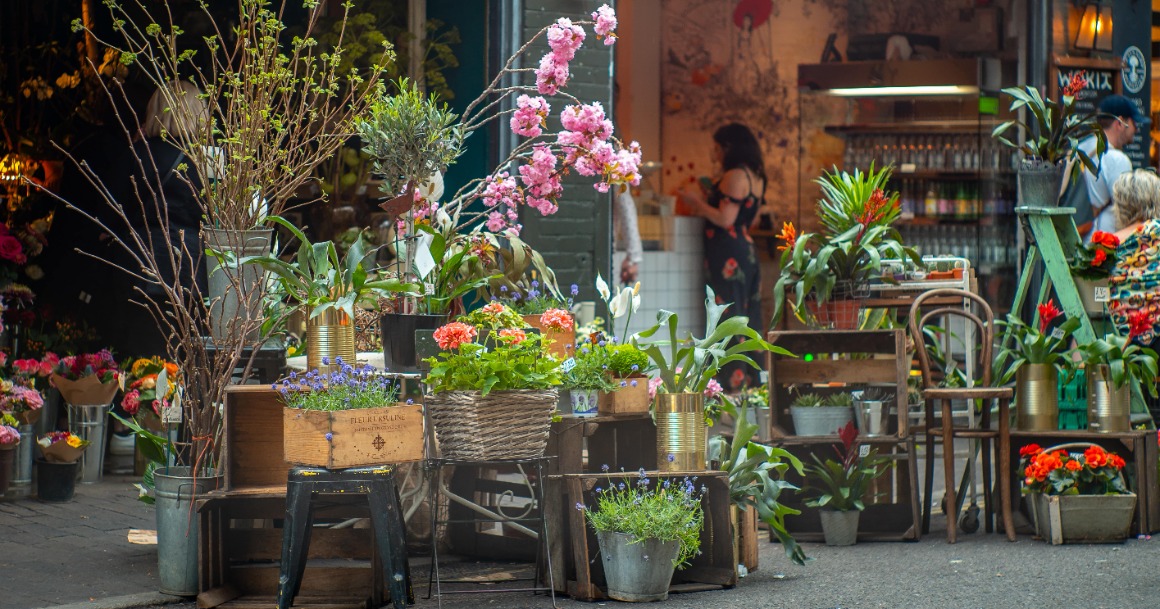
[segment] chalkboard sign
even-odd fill
[[[1123,62],[1119,59],[1098,59],[1055,56],[1050,76],[1048,95],[1053,99],[1059,99],[1059,93],[1068,83],[1074,74],[1082,72],[1087,80],[1087,85],[1076,97],[1076,111],[1082,115],[1096,111],[1101,101],[1107,96],[1113,94],[1124,94],[1122,88],[1122,72]],[[1147,149],[1144,145],[1148,136],[1147,129],[1138,129],[1133,141],[1124,147],[1123,151],[1129,158],[1135,168],[1148,167]],[[1139,97],[1127,96],[1139,106],[1142,102]],[[1141,113],[1148,117],[1149,112],[1144,108]]]

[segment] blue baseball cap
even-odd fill
[[[1106,97],[1100,102],[1098,110],[1102,114],[1131,119],[1139,126],[1147,125],[1151,122],[1150,118],[1143,114],[1134,102],[1125,96],[1113,94]]]

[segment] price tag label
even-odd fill
[[[181,400],[182,392],[179,388],[175,393],[173,401],[167,405],[163,406],[161,416],[163,424],[180,424],[182,421],[182,415]]]
[[[1093,290],[1093,299],[1095,302],[1106,303],[1110,301],[1110,290],[1108,286],[1096,286]]]
[[[576,365],[575,359],[570,357],[560,364],[561,369],[566,373],[572,370]]]
[[[899,173],[912,173],[916,172],[917,168],[916,164],[912,163],[902,163],[899,168]]]
[[[859,446],[859,457],[864,458],[869,456],[871,447],[864,444]]]
[[[1051,337],[1056,340],[1061,340],[1065,337],[1065,333],[1062,329],[1057,327],[1051,333]]]

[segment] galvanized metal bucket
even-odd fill
[[[1086,370],[1088,397],[1088,430],[1098,432],[1125,432],[1131,430],[1130,413],[1131,385],[1127,383],[1122,387],[1116,389],[1110,377],[1110,368],[1106,365],[1099,365]]]
[[[107,415],[111,405],[76,405],[68,404],[69,430],[90,443],[81,456],[81,484],[91,484],[100,482],[103,474],[103,461],[106,445],[106,427]]]
[[[1025,431],[1058,431],[1058,377],[1057,370],[1052,364],[1025,364],[1016,372],[1016,428]]]
[[[191,517],[194,498],[220,486],[222,476],[199,476],[193,479],[190,467],[170,467],[158,469],[154,475],[155,484],[158,551],[159,592],[177,596],[195,596],[198,592],[198,518]]]
[[[344,363],[354,365],[356,358],[353,318],[342,311],[335,309],[330,309],[307,321],[307,370],[319,369],[323,373],[340,368],[335,363],[335,358],[341,358]],[[324,365],[322,361],[325,356],[329,364]]]
[[[206,264],[210,304],[209,315],[211,334],[216,340],[236,335],[243,326],[252,326],[263,314],[258,297],[260,291],[257,287],[265,273],[260,267],[252,265],[222,265],[216,257],[208,256]],[[237,259],[269,254],[272,249],[274,230],[270,229],[257,229],[238,231],[203,228],[203,237],[207,248],[233,254]]]
[[[791,406],[791,416],[794,426],[795,434],[801,436],[814,436],[837,435],[838,431],[853,420],[853,409],[848,406]]]
[[[608,531],[597,531],[608,596],[616,600],[632,602],[647,602],[667,599],[669,586],[675,569],[673,562],[677,556],[680,546],[679,540],[663,541],[655,539],[640,540],[633,544],[634,538],[627,534]]]
[[[857,510],[843,511],[824,509],[819,511],[825,542],[827,546],[849,546],[856,544],[861,511]]]
[[[658,393],[656,394],[655,411],[655,419],[657,430],[657,461],[659,471],[703,471],[706,466],[705,456],[706,448],[706,425],[704,419],[704,396],[700,393]]]
[[[1018,183],[1019,205],[1028,207],[1047,208],[1057,206],[1062,188],[1063,174],[1063,167],[1043,162],[1032,162],[1024,161],[1018,171]]]

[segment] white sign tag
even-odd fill
[[[1051,337],[1056,340],[1061,340],[1065,337],[1065,333],[1062,329],[1057,327],[1051,333]]]
[[[423,278],[427,278],[430,273],[436,266],[436,262],[433,258],[430,250],[430,246],[433,240],[433,235],[424,232],[417,236],[415,247],[414,269],[418,277]]]
[[[864,444],[859,446],[859,457],[864,458],[869,456],[871,447]]]
[[[1093,300],[1096,302],[1105,303],[1110,301],[1110,290],[1108,286],[1095,286],[1093,289]]]
[[[181,401],[182,391],[180,388],[175,392],[173,401],[162,409],[161,416],[163,424],[180,424],[182,421],[182,414]]]
[[[576,366],[576,362],[574,358],[570,357],[563,362],[562,362],[560,366],[562,370],[566,373],[572,370]]]

